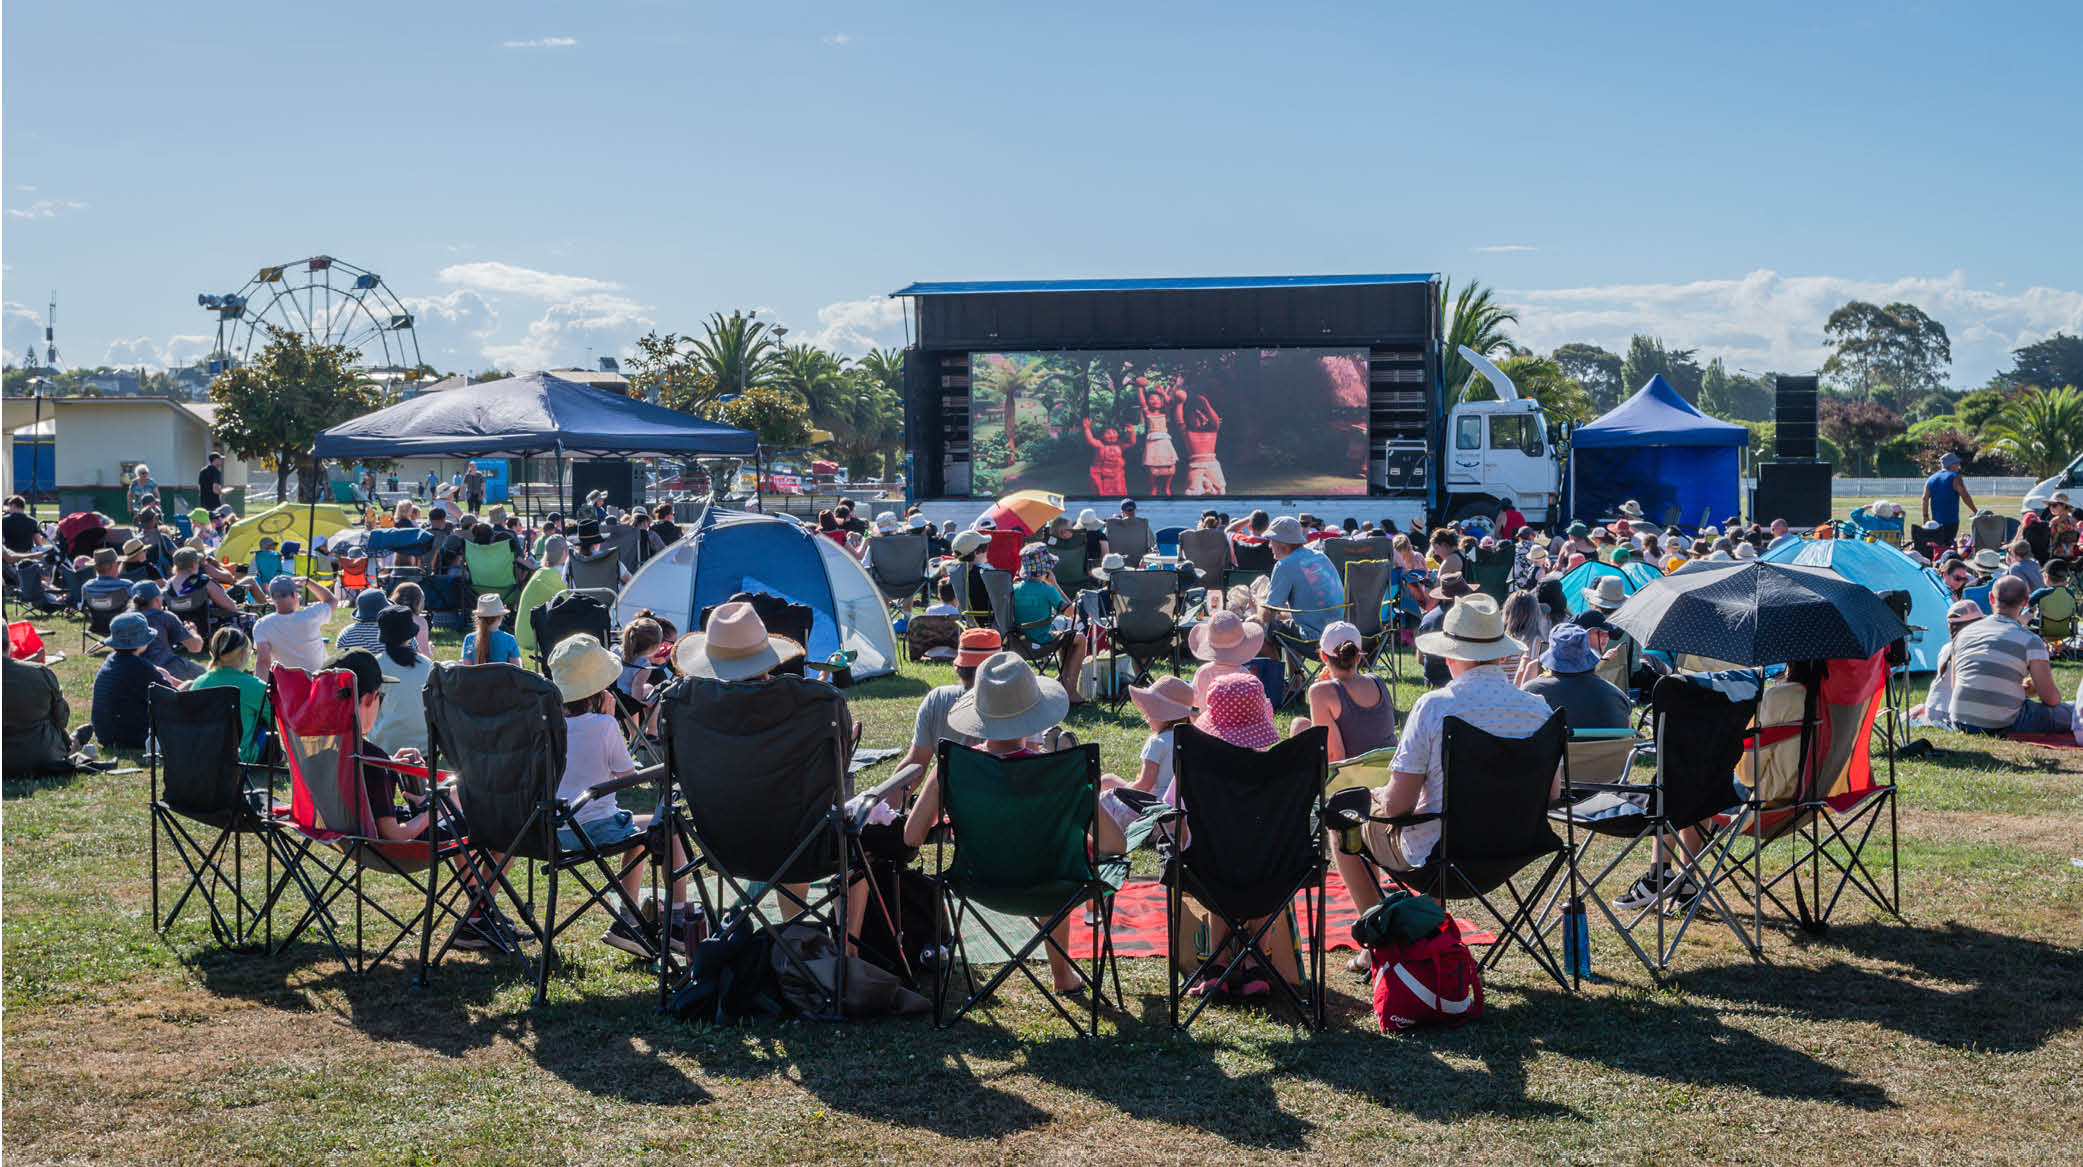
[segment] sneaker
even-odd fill
[[[1346,965],[1347,971],[1364,977],[1372,978],[1372,962],[1370,953],[1363,949],[1351,958]]]
[[[466,951],[479,951],[500,947],[495,939],[492,925],[483,915],[474,914],[467,918],[450,942],[451,949]]]
[[[1681,910],[1701,895],[1701,890],[1689,875],[1679,875],[1673,884],[1671,869],[1662,865],[1649,869],[1631,885],[1625,893],[1614,901],[1614,906],[1625,911],[1641,911],[1661,903],[1664,910]]]
[[[652,959],[656,951],[648,942],[640,926],[632,921],[618,918],[601,937],[603,943],[642,959]]]

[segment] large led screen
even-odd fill
[[[1109,350],[972,354],[971,370],[972,495],[991,498],[1026,487],[1074,497],[1198,498],[1357,495],[1367,493],[1367,354],[1365,349],[1257,348],[1236,350]]]

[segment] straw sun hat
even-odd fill
[[[751,603],[733,602],[719,606],[710,616],[705,630],[683,636],[672,653],[675,666],[684,674],[728,681],[755,678],[787,662],[803,656],[806,649],[789,638],[770,635]]]
[[[1417,637],[1416,648],[1427,655],[1478,663],[1496,660],[1524,651],[1524,645],[1506,636],[1501,611],[1494,598],[1480,594],[1459,600],[1447,613],[1440,630]]]
[[[950,728],[967,736],[993,741],[1017,740],[1039,734],[1060,723],[1070,707],[1067,691],[1056,681],[1038,676],[1029,664],[1014,653],[1000,652],[987,659],[978,669],[974,687],[952,706],[946,718]]]

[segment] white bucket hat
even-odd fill
[[[735,602],[721,605],[711,614],[705,631],[685,635],[673,649],[674,665],[684,674],[730,681],[754,678],[804,654],[804,647],[787,638],[770,635],[751,603]]]
[[[1601,577],[1596,583],[1584,589],[1583,595],[1589,605],[1603,611],[1609,611],[1619,608],[1627,599],[1623,580],[1618,575],[1607,575]]]
[[[1037,675],[1029,664],[1014,653],[1000,652],[990,657],[978,668],[974,686],[951,707],[946,722],[954,731],[976,738],[997,741],[1016,740],[1039,734],[1060,723],[1069,710],[1069,695],[1060,683]]]
[[[1427,655],[1478,663],[1495,660],[1524,651],[1524,645],[1505,635],[1501,611],[1494,598],[1481,593],[1460,599],[1448,610],[1440,630],[1417,637],[1416,648]]]
[[[549,658],[550,675],[565,702],[580,701],[605,691],[619,679],[622,667],[620,661],[591,634],[582,633],[565,638],[556,645]]]
[[[1076,520],[1076,526],[1088,531],[1098,531],[1104,529],[1104,521],[1098,517],[1095,510],[1091,508],[1084,508],[1079,514]]]
[[[1266,539],[1289,545],[1299,546],[1307,542],[1307,535],[1297,517],[1284,515],[1273,520],[1265,534]]]

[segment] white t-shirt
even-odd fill
[[[417,656],[414,666],[401,666],[388,654],[378,650],[376,654],[384,675],[397,678],[397,683],[384,685],[384,696],[375,724],[366,737],[392,755],[405,747],[426,751],[428,735],[422,694],[435,663],[424,656]]]
[[[1174,778],[1173,763],[1173,731],[1169,728],[1149,736],[1141,752],[1141,760],[1147,763],[1155,763],[1158,767],[1155,786],[1152,792],[1160,800],[1170,803]]]
[[[567,719],[567,752],[565,768],[558,787],[559,798],[575,800],[590,787],[636,769],[618,724],[612,717],[597,712]],[[578,811],[575,818],[583,822],[609,817],[619,809],[614,795],[606,795],[589,803]]]
[[[255,624],[253,637],[256,649],[264,645],[270,650],[272,663],[317,673],[325,660],[324,628],[335,610],[330,603],[313,603],[288,614],[272,613],[260,618]]]

